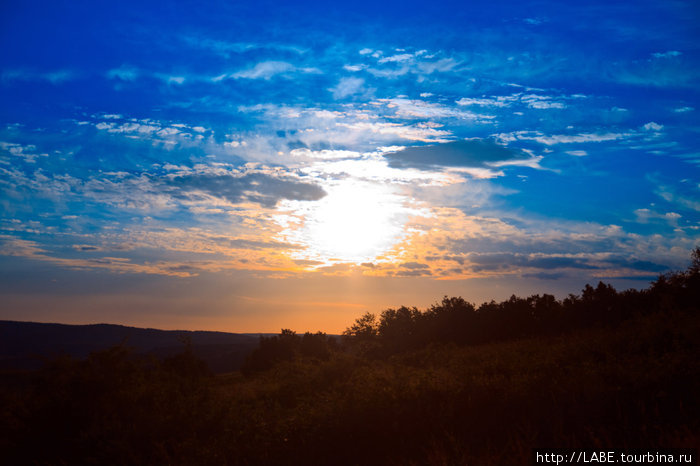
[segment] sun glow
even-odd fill
[[[403,236],[403,229],[409,210],[404,205],[407,199],[383,185],[351,180],[345,180],[332,186],[325,186],[328,195],[311,205],[297,205],[297,213],[301,218],[301,223],[295,228],[286,228],[285,235],[287,239],[305,245],[304,249],[295,252],[296,258],[318,261],[325,264],[338,261],[359,263],[372,261],[392,248]]]

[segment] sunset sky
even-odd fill
[[[71,323],[114,323],[170,329],[276,332],[282,328],[339,333],[363,313],[404,305],[426,307],[448,294],[475,302],[547,292],[562,298],[602,279],[620,289],[645,287],[662,272],[684,268],[700,238],[700,11],[697,1],[571,2],[160,2],[3,1],[0,5],[0,319]]]

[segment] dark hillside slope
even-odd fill
[[[142,354],[152,354],[160,358],[174,355],[182,351],[185,341],[189,341],[195,354],[206,362],[213,372],[223,372],[237,370],[245,357],[258,343],[259,338],[255,335],[205,331],[170,331],[138,328],[111,324],[77,325],[8,321],[0,321],[0,369],[34,369],[42,366],[42,360],[63,354],[78,358],[83,358],[93,351],[105,349],[122,343]]]

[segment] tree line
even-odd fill
[[[570,294],[560,301],[550,294],[537,294],[524,298],[513,295],[507,300],[485,302],[478,307],[461,297],[446,297],[423,312],[415,307],[402,306],[395,309],[387,309],[379,314],[365,313],[343,332],[340,340],[322,333],[298,335],[289,329],[283,329],[280,335],[260,338],[259,346],[247,358],[242,368],[243,374],[253,374],[269,369],[279,362],[313,358],[327,360],[333,353],[341,351],[372,358],[379,358],[422,348],[432,344],[474,345],[539,336],[551,336],[587,327],[618,324],[633,317],[657,312],[697,310],[700,302],[700,246],[691,252],[691,265],[685,270],[662,274],[647,288],[642,290],[630,289],[620,292],[611,285],[600,282],[594,287],[587,283],[580,295]]]

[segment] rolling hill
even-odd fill
[[[12,321],[0,321],[0,369],[35,369],[40,367],[45,360],[60,355],[68,355],[75,358],[84,358],[91,352],[101,350],[120,344],[133,348],[137,354],[150,354],[161,358],[171,356],[182,351],[186,341],[190,343],[195,354],[207,363],[210,369],[217,373],[233,371],[239,368],[247,354],[258,345],[259,336],[254,334],[240,334],[221,332],[147,329],[111,324],[74,325]]]

